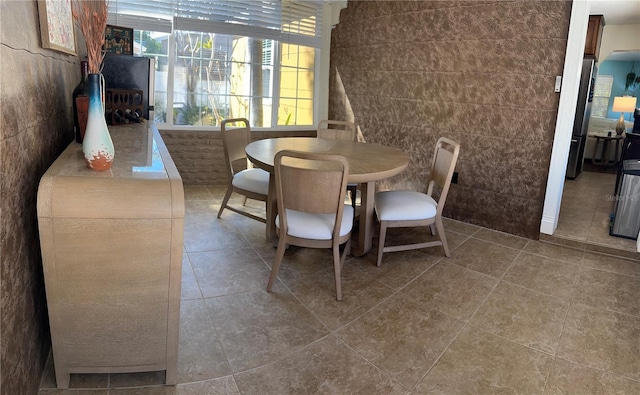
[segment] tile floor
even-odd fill
[[[636,241],[624,238],[609,235],[610,214],[614,212],[615,183],[616,175],[611,173],[584,171],[574,180],[566,180],[565,182],[559,217],[558,226],[552,238],[545,239],[587,250],[604,252],[632,258],[640,256],[637,252]]]
[[[185,240],[177,386],[163,386],[164,373],[72,375],[70,391],[56,391],[52,364],[48,365],[43,377],[40,394],[142,395],[151,394],[419,394],[506,393],[537,394],[640,394],[640,262],[518,237],[451,220],[444,223],[453,256],[445,259],[440,248],[385,254],[381,268],[376,268],[374,254],[347,260],[343,275],[344,301],[336,303],[329,250],[289,249],[273,294],[264,291],[275,249],[265,242],[263,224],[227,211],[219,221],[215,216],[224,190],[218,187],[187,187]],[[424,231],[391,230],[388,241],[424,236]],[[251,202],[257,213],[261,206]]]

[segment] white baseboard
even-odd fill
[[[551,235],[555,232],[557,222],[555,218],[543,215],[540,228],[540,233]]]

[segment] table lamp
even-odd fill
[[[620,118],[616,126],[616,134],[620,135],[625,132],[626,128],[624,120],[624,112],[631,112],[635,111],[636,97],[626,96],[621,97],[615,97],[612,108],[612,112],[621,112]]]

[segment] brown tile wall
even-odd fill
[[[538,238],[559,97],[554,91],[555,76],[562,74],[571,6],[569,1],[349,1],[347,8],[342,10],[339,23],[332,31],[331,52],[330,118],[351,118],[359,125],[366,141],[399,147],[411,155],[410,167],[398,177],[379,183],[382,189],[399,188],[424,189],[425,173],[429,167],[435,141],[442,135],[461,142],[461,153],[457,168],[460,182],[452,187],[445,209],[445,216],[534,239]]]
[[[0,148],[0,230],[1,363],[1,394],[36,394],[46,358],[51,348],[37,224],[36,195],[40,178],[62,150],[72,141],[71,94],[80,77],[79,58],[40,47],[37,1],[1,1],[0,6]]]

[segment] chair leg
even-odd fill
[[[355,217],[356,204],[357,194],[357,186],[355,187],[349,187],[349,192],[351,199],[351,204],[354,210],[354,219]]]
[[[444,229],[442,220],[440,216],[438,216],[435,221],[435,225],[437,229],[438,235],[442,243],[442,246],[444,250],[445,254],[446,257],[450,257],[450,253],[447,242],[446,235]]]
[[[226,191],[225,196],[222,203],[221,204],[217,217],[218,218],[220,218],[222,214],[223,211],[227,205],[231,195],[233,191],[233,187],[229,186]]]
[[[248,197],[246,196],[244,196],[243,202],[243,206],[246,206],[246,201],[247,203]]]
[[[351,243],[351,239],[348,239],[345,245],[345,246],[341,259],[341,268],[343,267],[347,256],[350,254]]]
[[[435,224],[431,224],[430,226],[429,224],[430,231],[432,236],[435,236],[436,234],[436,229],[434,225]]]
[[[378,240],[377,262],[377,267],[380,267],[383,254],[384,245],[386,236],[387,225],[385,221],[380,221],[379,242]]]
[[[337,301],[342,301],[341,280],[341,266],[342,266],[341,262],[342,260],[340,254],[339,244],[335,244],[333,248],[334,273],[335,280],[336,296]]]
[[[272,268],[267,287],[267,291],[270,292],[274,283],[280,268],[284,255],[287,246],[285,242],[285,236],[279,238],[279,240],[275,258]]]

